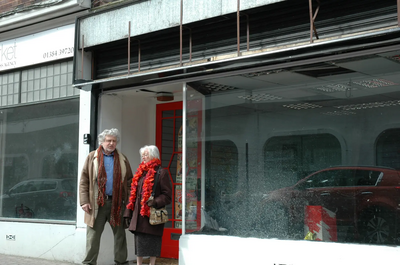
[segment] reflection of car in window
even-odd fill
[[[45,219],[70,220],[75,219],[76,203],[76,179],[72,178],[65,179],[40,179],[26,180],[19,183],[12,187],[7,193],[2,196],[2,209],[3,217],[19,217]],[[21,214],[21,212],[25,213],[27,211],[31,213],[29,215]]]
[[[320,170],[308,176],[292,186],[272,191],[266,195],[263,204],[269,212],[273,211],[284,212],[283,220],[279,220],[281,229],[286,231],[277,231],[278,228],[271,223],[266,225],[266,230],[273,228],[275,233],[303,236],[302,231],[304,223],[304,207],[308,205],[322,206],[335,213],[337,225],[338,241],[345,242],[360,242],[384,244],[396,243],[399,231],[395,231],[400,215],[398,207],[400,200],[400,172],[394,169],[382,167],[342,166]],[[287,220],[287,227],[281,224]]]

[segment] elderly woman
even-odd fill
[[[156,257],[160,256],[161,252],[162,237],[164,228],[164,224],[154,225],[149,224],[150,207],[160,208],[171,203],[172,190],[168,172],[161,168],[161,162],[159,156],[159,150],[155,145],[145,146],[140,149],[140,153],[142,161],[137,170],[132,180],[129,202],[124,213],[124,217],[128,224],[128,228],[135,236],[135,253],[137,256],[137,264],[142,265],[143,257],[150,256],[150,265],[155,265]],[[157,174],[159,175],[155,193],[154,200],[149,200]]]

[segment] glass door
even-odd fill
[[[183,102],[174,102],[172,103],[158,104],[156,110],[156,144],[160,151],[162,167],[168,170],[173,188],[172,199],[172,203],[168,206],[169,218],[169,222],[165,224],[162,246],[161,257],[178,259],[179,253],[179,238],[182,233],[182,168],[181,164],[182,158],[182,122],[183,116],[182,114]]]

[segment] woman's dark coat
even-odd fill
[[[128,229],[130,231],[133,233],[137,232],[161,236],[163,235],[164,224],[156,225],[149,225],[149,217],[140,215],[141,205],[140,203],[142,195],[142,188],[145,177],[144,176],[139,179],[137,187],[136,196],[134,210],[126,209],[124,214],[124,218],[130,218],[130,223]],[[172,189],[170,179],[167,170],[161,169],[159,178],[155,193],[155,208],[160,208],[165,206],[171,203]],[[171,218],[171,213],[169,213],[169,217]],[[154,179],[156,179],[156,175],[155,173]],[[144,175],[147,173],[145,171]]]

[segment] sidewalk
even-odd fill
[[[27,257],[15,256],[0,254],[0,264],[3,265],[54,265],[54,264],[61,265],[77,265],[73,263],[56,261],[42,259],[36,258]]]
[[[75,263],[64,262],[35,258],[25,257],[0,254],[0,264],[3,265],[55,265],[53,264],[62,265],[78,265]],[[178,260],[173,259],[157,258],[156,263],[156,265],[178,265]],[[144,259],[142,263],[148,265],[148,259]],[[136,259],[135,261],[131,261],[130,260],[129,265],[133,264],[134,265],[136,264]]]

